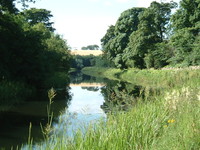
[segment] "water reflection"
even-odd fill
[[[47,92],[46,90],[45,95],[41,95],[41,96],[40,99],[31,100],[25,102],[17,105],[9,111],[5,112],[0,112],[0,149],[11,149],[11,145],[15,150],[18,145],[20,147],[21,145],[26,143],[28,139],[30,121],[32,124],[32,137],[36,143],[44,139],[41,130],[40,123],[44,126],[46,125],[47,121],[47,107],[48,101],[47,96]],[[56,116],[57,118],[59,114],[60,116],[60,111],[66,109],[67,105],[70,101],[70,97],[69,95],[68,88],[64,89],[59,89],[57,90],[57,94],[54,100],[54,102],[52,106],[52,109],[54,113],[54,122],[56,122]],[[43,97],[45,97],[43,101],[41,98]]]
[[[91,90],[91,88],[91,87],[81,87],[72,86],[70,92],[71,90],[72,96],[73,94],[72,100],[68,108],[68,111],[73,113],[73,112],[77,113],[88,114],[92,114],[103,113],[102,109],[99,107],[103,104],[104,100],[100,92],[99,87],[93,87],[92,89],[96,89],[95,90]]]
[[[112,111],[122,111],[120,110],[126,111],[131,108],[136,104],[138,100],[144,101],[147,100],[151,100],[151,96],[152,97],[155,95],[159,95],[161,90],[160,88],[154,88],[154,89],[150,87],[143,87],[139,85],[134,85],[126,82],[118,81],[112,81],[110,80],[106,82],[106,86],[103,87],[101,91],[104,97],[105,102],[104,103],[101,107],[106,113]]]
[[[70,83],[73,84],[89,83],[96,83],[94,84],[100,83],[104,83],[105,80],[102,78],[94,77],[86,75],[81,72],[74,72],[70,74]]]
[[[102,110],[100,106],[104,104],[104,99],[101,93],[101,87],[97,85],[93,87],[92,88],[96,90],[91,90],[91,87],[84,87],[76,85],[77,86],[70,86],[71,88],[70,93],[71,91],[72,96],[72,100],[68,108],[65,112],[62,113],[58,120],[59,120],[58,124],[53,125],[55,130],[56,130],[56,134],[65,134],[68,136],[72,136],[78,130],[82,130],[80,131],[85,132],[85,128],[87,128],[87,126],[93,122],[93,123],[102,118],[105,118],[105,114],[103,110]],[[63,132],[63,128],[64,130],[66,132]]]

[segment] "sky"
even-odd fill
[[[56,33],[62,35],[65,40],[67,40],[68,45],[73,49],[81,49],[81,47],[96,44],[100,46],[101,44],[100,39],[105,35],[107,30],[110,25],[114,25],[122,12],[133,7],[148,7],[153,0],[36,0],[36,4],[31,4],[30,7],[41,8],[45,9],[50,10],[53,16],[52,20],[54,23],[54,28],[56,29]],[[171,0],[162,0],[164,3]],[[177,2],[180,0],[173,0]],[[155,0],[159,2],[160,0]]]

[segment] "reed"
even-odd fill
[[[149,86],[164,86],[169,88],[164,88],[162,93],[144,100],[141,98],[132,108],[125,112],[123,111],[117,111],[107,114],[106,123],[103,119],[86,127],[86,133],[84,133],[79,130],[75,132],[73,137],[65,135],[61,136],[55,135],[52,136],[43,143],[37,144],[37,149],[70,150],[128,150],[132,149],[139,150],[193,150],[200,149],[200,95],[199,76],[199,70],[180,70],[176,71],[172,70],[131,70],[121,71],[112,69],[110,75],[112,74],[119,79],[123,77],[127,81],[134,83],[142,84],[146,85],[153,84]],[[105,69],[103,74],[108,74]],[[155,81],[147,81],[149,80],[157,80]]]

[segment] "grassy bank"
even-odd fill
[[[109,68],[103,68],[87,67],[82,70],[83,73],[93,76],[102,76],[100,77],[116,80],[125,81],[133,84],[145,86],[160,87],[160,86],[165,87],[171,87],[180,86],[180,87],[192,84],[197,84],[193,86],[198,86],[200,82],[200,68],[195,68],[175,69],[162,69],[164,70],[146,69],[142,70],[136,69],[132,69],[124,70]]]
[[[43,143],[37,145],[37,149],[46,149],[63,150],[67,149],[72,150],[129,150],[131,149],[140,150],[195,150],[200,149],[200,94],[199,69],[168,70],[134,70],[136,69],[122,71],[117,69],[93,68],[88,68],[83,71],[96,76],[106,77],[112,79],[128,81],[128,82],[152,86],[163,86],[168,87],[160,94],[143,101],[142,96],[136,105],[126,112],[120,111],[111,113],[107,115],[107,121],[99,121],[93,128],[93,125],[87,128],[87,132],[83,135],[80,131],[77,131],[75,136],[72,138],[64,136],[53,135]]]

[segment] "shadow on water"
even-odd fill
[[[47,90],[40,90],[40,94],[37,94],[37,98],[35,95],[32,99],[16,105],[13,108],[8,111],[4,112],[0,112],[0,149],[10,149],[12,146],[15,150],[18,145],[19,147],[23,144],[26,144],[28,140],[29,128],[31,122],[32,125],[32,133],[31,135],[34,140],[34,142],[38,142],[44,139],[41,130],[41,126],[39,125],[45,126],[47,123],[47,106],[49,102],[47,94]],[[52,110],[54,113],[54,117],[53,122],[57,121],[56,117],[60,116],[60,112],[68,107],[69,102],[70,104],[71,97],[69,93],[69,87],[65,87],[65,88],[56,89],[56,96],[53,101],[55,102],[52,105]]]

